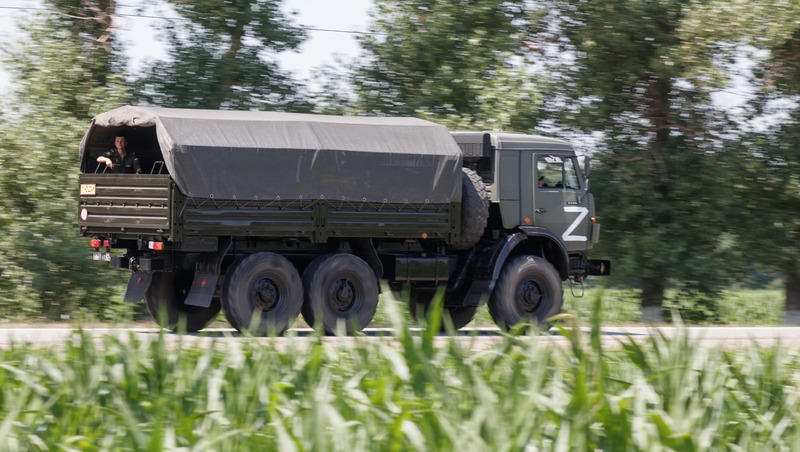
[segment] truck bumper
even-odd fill
[[[135,272],[144,272],[163,271],[167,270],[167,259],[160,257],[144,257],[112,256],[109,261],[111,268],[120,268],[129,269]]]

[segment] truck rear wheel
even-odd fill
[[[536,324],[541,328],[548,327],[547,319],[559,313],[563,304],[563,288],[558,274],[554,266],[544,259],[536,256],[519,256],[507,263],[502,270],[492,297],[488,305],[491,316],[497,325],[506,330],[524,322]]]
[[[468,249],[477,244],[482,236],[487,225],[489,214],[489,198],[484,184],[480,176],[473,170],[466,168],[462,168],[462,193],[461,216],[461,234],[457,243],[451,247],[456,250],[463,250]]]
[[[420,321],[426,319],[434,297],[436,293],[436,288],[412,288],[410,289],[409,308],[409,312],[413,320]],[[451,306],[443,306],[443,314],[449,316],[455,330],[459,330],[471,322],[477,311],[477,307]],[[441,328],[441,331],[445,331],[445,321],[443,316]],[[447,294],[445,294],[445,304],[447,300]]]
[[[319,257],[313,261],[303,274],[304,300],[302,311],[303,318],[311,327],[321,326],[328,335],[334,334],[339,324],[343,324],[345,331],[349,334],[359,331],[365,327],[372,321],[377,309],[379,291],[373,270],[363,259],[351,254],[335,253]]]
[[[302,283],[298,272],[291,262],[284,257],[273,253],[259,252],[238,259],[228,270],[222,293],[222,308],[229,323],[241,332],[249,332],[255,335],[280,335],[296,320],[302,305]]]
[[[145,295],[144,299],[147,310],[155,322],[161,327],[174,331],[178,328],[185,317],[185,332],[196,332],[203,328],[215,318],[220,310],[220,300],[216,298],[212,299],[211,305],[207,308],[185,305],[184,303],[192,284],[194,273],[189,271],[181,272],[160,272],[153,274],[152,282]]]

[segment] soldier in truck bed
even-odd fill
[[[115,138],[115,148],[105,153],[97,158],[97,163],[104,163],[112,173],[131,173],[142,174],[141,165],[139,160],[135,153],[127,151],[127,138],[123,135],[117,135]]]

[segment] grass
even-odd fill
[[[717,320],[713,322],[709,320],[705,321],[694,320],[686,323],[701,324],[712,323],[726,325],[753,326],[760,325],[781,325],[783,321],[784,307],[784,294],[782,290],[738,290],[730,289],[722,292],[717,302]],[[605,323],[612,325],[628,325],[641,323],[641,309],[640,301],[636,292],[628,289],[587,288],[584,292],[578,287],[572,288],[565,283],[564,304],[563,311],[582,319],[591,319],[595,301],[601,292],[601,306]],[[469,325],[487,327],[495,325],[485,306],[481,306],[478,310],[475,318]],[[385,311],[386,301],[389,297],[384,296],[379,304],[378,312],[370,326],[390,326],[390,321]],[[666,309],[674,309],[685,318],[690,316],[683,315],[682,311],[693,307],[686,303],[679,305],[670,301],[678,297],[676,293],[668,291]]]
[[[676,309],[678,313],[684,317],[686,323],[746,326],[767,326],[782,325],[784,310],[784,294],[782,290],[731,290],[722,291],[718,301],[715,321],[691,319],[689,315],[684,315],[687,305],[680,305],[669,301],[677,296],[673,293],[668,293],[667,309]],[[601,308],[604,314],[604,323],[611,325],[627,325],[640,324],[641,311],[640,302],[635,291],[628,289],[587,288],[585,291],[565,285],[564,304],[563,311],[582,319],[587,319],[591,317],[594,301],[602,290]],[[92,315],[87,313],[77,313],[62,323],[44,322],[50,326],[62,324],[68,327],[126,326],[143,327],[154,327],[155,325],[145,313],[138,322],[129,319],[135,305],[131,303],[124,303],[127,314],[121,317],[125,321],[115,322],[94,322]],[[382,295],[377,312],[369,327],[390,327],[392,322],[389,316],[387,307],[394,299],[389,291],[387,295]],[[481,306],[469,326],[474,327],[494,327],[495,325],[485,306]],[[219,315],[216,321],[209,326],[213,328],[230,328],[223,315]],[[32,323],[18,323],[6,322],[5,326],[28,325]],[[297,319],[296,327],[307,327],[301,318]],[[411,322],[406,309],[402,308],[406,321]]]
[[[462,341],[448,340],[434,346],[435,328],[417,334],[409,332],[400,304],[389,302],[384,309],[395,334],[383,340],[360,337],[336,347],[322,338],[303,344],[290,337],[261,340],[215,340],[212,346],[168,345],[166,340],[145,340],[133,335],[123,341],[110,337],[97,341],[78,331],[62,349],[36,349],[20,345],[0,352],[0,443],[9,450],[444,450],[800,450],[797,407],[800,395],[800,351],[782,347],[694,348],[683,333],[670,338],[659,336],[609,349],[602,346],[599,329],[604,302],[596,295],[590,315],[591,334],[563,326],[561,333],[569,339],[570,347],[547,347],[535,336],[505,335],[499,344],[474,350]]]

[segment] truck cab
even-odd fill
[[[508,231],[520,228],[542,228],[554,233],[563,243],[568,253],[578,255],[587,251],[598,241],[600,228],[596,221],[594,201],[589,189],[588,158],[582,171],[574,150],[567,141],[542,136],[503,132],[453,132],[452,134],[464,153],[464,166],[474,169],[483,180],[499,224],[495,225],[498,229]]]

